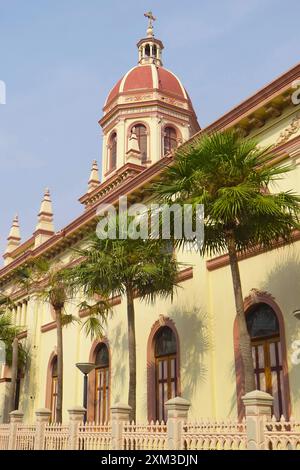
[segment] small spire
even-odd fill
[[[137,136],[135,130],[135,128],[133,128],[128,142],[128,150],[126,153],[126,158],[127,162],[141,165],[141,153]]]
[[[98,167],[97,161],[95,159],[92,164],[92,167],[89,180],[88,183],[88,192],[92,192],[100,183]]]
[[[6,265],[10,263],[13,259],[10,255],[14,250],[20,246],[21,238],[20,233],[20,229],[18,215],[16,214],[13,220],[12,224],[7,241],[7,246],[4,254],[5,264]]]
[[[20,241],[21,240],[20,231],[19,221],[18,214],[16,214],[13,220],[9,235],[8,240],[10,240],[12,239]]]
[[[48,188],[45,189],[45,190],[43,199],[41,205],[39,214],[39,218],[42,214],[45,214],[53,216],[52,205],[52,204],[50,196],[50,192]]]
[[[133,151],[141,153],[140,152],[140,151],[138,139],[137,137],[135,128],[133,128],[131,132],[131,134],[129,140],[128,147],[128,151],[134,150]]]
[[[54,233],[53,214],[51,197],[50,196],[50,192],[48,188],[45,189],[43,200],[41,204],[40,209],[38,216],[38,222],[36,227],[35,236],[35,248],[51,237]]]

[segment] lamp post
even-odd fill
[[[85,414],[84,415],[84,423],[86,423],[87,419],[87,401],[88,381],[88,375],[91,371],[95,369],[95,364],[91,363],[76,363],[76,367],[84,374],[84,380],[83,399],[83,406],[86,410]]]

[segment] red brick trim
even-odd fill
[[[177,278],[177,282],[183,282],[185,281],[193,278],[193,267],[188,267],[179,272]]]
[[[273,247],[269,249],[263,248],[258,247],[243,253],[238,253],[238,259],[239,261],[247,259],[272,250],[285,246],[289,244],[300,240],[300,231],[297,230],[296,229],[292,235],[292,238],[290,242],[286,242],[282,240],[280,241],[274,242]],[[208,271],[212,271],[229,265],[229,255],[225,254],[207,261],[206,266]]]
[[[117,305],[121,304],[122,300],[121,295],[113,297],[109,300],[109,302],[112,308],[113,307]],[[89,315],[88,310],[89,309],[84,309],[79,312],[79,316],[80,318],[84,318],[88,316]]]
[[[25,330],[21,332],[17,335],[18,340],[19,339],[20,340],[26,338],[27,338],[27,334],[28,334],[27,330]]]
[[[56,321],[52,321],[54,322],[51,322],[41,326],[41,332],[44,333],[52,330],[57,328],[57,326]]]

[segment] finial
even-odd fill
[[[12,225],[10,230],[9,235],[7,239],[8,241],[13,240],[18,241],[18,243],[21,239],[20,234],[20,230],[19,223],[18,214],[16,214],[13,220]]]
[[[14,250],[20,246],[21,239],[18,215],[16,214],[13,220],[12,224],[7,241],[7,246],[4,255],[4,259],[5,265],[9,264],[13,259],[10,255]]]
[[[141,39],[137,44],[138,49],[139,53],[139,57],[138,61],[139,65],[152,64],[158,66],[162,66],[162,60],[161,58],[164,47],[162,41],[154,37],[153,27],[153,23],[157,18],[153,15],[152,10],[148,12],[143,14],[148,19],[147,36]]]
[[[127,162],[136,164],[141,165],[141,153],[137,136],[135,128],[133,128],[131,132],[131,133],[128,144],[128,150],[126,153],[126,160]]]
[[[153,11],[149,11],[149,12],[144,13],[144,16],[149,19],[148,20],[147,37],[152,37],[154,36],[153,29],[153,22],[156,21],[156,16],[155,18],[152,12]]]
[[[52,203],[50,195],[50,191],[46,187],[38,216],[38,221],[34,235],[35,235],[35,248],[40,245],[54,234],[53,215]]]
[[[89,180],[88,183],[88,192],[90,192],[94,190],[100,183],[99,175],[98,166],[97,160],[94,160],[92,164],[92,167]]]

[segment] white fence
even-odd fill
[[[245,419],[240,423],[232,420],[217,422],[203,421],[199,423],[187,424],[183,425],[183,448],[186,450],[246,450],[246,423]]]
[[[236,420],[216,421],[207,420],[194,423],[188,421],[189,402],[178,397],[167,402],[168,419],[167,423],[154,422],[143,424],[129,422],[130,409],[129,405],[116,405],[111,408],[111,423],[101,425],[94,423],[83,423],[85,409],[79,406],[69,410],[69,424],[49,424],[50,410],[43,409],[36,412],[36,425],[22,424],[23,412],[15,411],[10,414],[11,422],[0,426],[0,450],[121,450],[246,450],[300,450],[300,423],[292,419],[286,422],[283,416],[279,422],[271,417],[272,397],[264,392],[255,391],[248,394],[243,398],[245,406],[245,418],[241,423]]]
[[[122,450],[163,450],[167,449],[167,426],[164,422],[160,423],[157,421],[156,423],[152,422],[148,424],[136,424],[133,422],[124,423],[122,435]]]
[[[274,417],[271,422],[265,422],[265,429],[266,449],[273,450],[300,450],[300,422],[296,422],[292,417],[289,421],[286,421],[283,416],[278,423]]]

